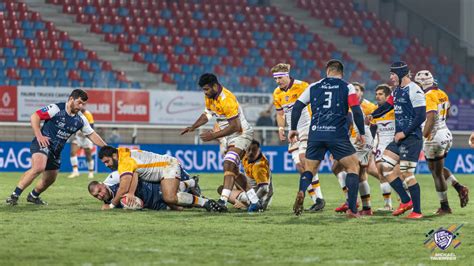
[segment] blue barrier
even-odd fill
[[[217,145],[184,145],[162,144],[145,144],[131,146],[137,148],[162,154],[169,154],[179,159],[186,170],[190,172],[198,172],[217,173],[222,172],[222,166],[223,160]],[[31,164],[31,156],[29,148],[30,142],[0,142],[0,172],[22,172],[28,170]],[[269,146],[261,148],[269,161],[273,173],[295,173],[295,168],[286,146]],[[446,160],[446,166],[455,173],[468,174],[474,174],[474,150],[470,149],[452,149],[449,154]],[[64,173],[71,171],[71,166],[69,158],[70,146],[68,143],[65,147],[61,155],[62,162],[60,171]],[[320,172],[325,174],[330,172],[331,163],[327,156],[321,165]],[[99,172],[110,172],[98,158],[94,152],[94,158],[96,162],[96,170]],[[418,173],[429,173],[425,160],[421,158],[417,170]],[[81,171],[87,171],[87,167],[84,156],[79,156],[79,166]]]

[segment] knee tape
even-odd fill
[[[415,173],[416,168],[417,164],[417,162],[403,161],[401,161],[400,164],[400,170],[403,174],[403,172]]]
[[[228,151],[230,152],[227,152],[224,158],[224,161],[228,161],[234,163],[238,168],[240,164],[240,158],[239,154],[233,151]]]

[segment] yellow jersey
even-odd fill
[[[266,184],[270,185],[271,181],[271,173],[268,160],[267,159],[263,153],[261,153],[259,157],[253,162],[249,162],[248,157],[246,155],[242,161],[246,176],[256,181],[257,185],[262,185]]]
[[[435,123],[432,134],[434,136],[439,129],[447,128],[446,119],[450,105],[449,99],[447,94],[442,90],[436,87],[433,87],[428,89],[425,93],[426,103],[426,112],[436,112],[435,119]]]
[[[163,177],[163,169],[170,166],[180,165],[177,159],[171,156],[158,154],[146,151],[138,150],[131,150],[127,148],[123,148],[118,148],[118,172],[120,177],[125,174],[129,174],[138,173],[139,179],[150,182],[159,182]],[[180,178],[179,176],[175,176],[175,178]]]
[[[242,128],[242,132],[232,134],[231,137],[235,134],[240,135],[240,133],[245,132],[254,131],[250,125],[247,121],[241,108],[236,98],[230,91],[223,87],[221,87],[220,91],[215,98],[211,98],[205,97],[205,113],[209,116],[217,117],[215,118],[221,130],[225,128],[229,125],[229,121],[233,119],[240,119],[241,126]]]
[[[378,107],[377,105],[365,99],[364,98],[360,104],[360,106],[364,115],[364,118],[368,115],[372,114]],[[355,138],[357,133],[357,128],[354,123],[351,130],[351,138]],[[365,126],[365,132],[366,132],[365,136],[369,136],[371,140],[370,126],[366,125]]]
[[[94,124],[94,119],[92,113],[87,110],[86,109],[83,113],[84,115],[87,119],[90,125],[91,123],[91,125]]]
[[[289,86],[288,84],[289,89],[284,90],[279,87],[275,88],[273,95],[274,101],[274,105],[277,111],[283,110],[285,117],[286,122],[288,127],[292,126],[291,125],[291,114],[293,106],[303,92],[308,88],[309,84],[306,82],[294,79],[291,79]],[[299,121],[297,126],[298,132],[302,129],[309,128],[311,120],[310,109],[309,107],[304,109],[302,113]]]

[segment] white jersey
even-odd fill
[[[131,150],[127,148],[119,148],[118,151],[119,160],[118,165],[118,171],[120,175],[137,173],[140,180],[151,182],[158,182],[165,178],[175,178],[179,179],[181,175],[179,161],[175,158],[168,155],[163,155],[140,150]]]

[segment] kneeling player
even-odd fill
[[[235,182],[238,184],[237,188],[232,190],[229,200],[236,208],[245,208],[249,205],[249,212],[253,212],[253,208],[260,207],[251,204],[248,198],[246,191],[253,189],[259,199],[259,204],[264,212],[270,204],[273,194],[273,187],[270,168],[268,160],[261,151],[259,141],[253,140],[248,150],[247,154],[242,161],[246,175],[240,174]],[[218,189],[218,193],[221,193],[222,187],[221,185]]]
[[[179,182],[181,175],[181,167],[178,160],[173,157],[140,150],[131,150],[127,148],[116,148],[109,146],[103,146],[99,152],[99,158],[107,167],[114,171],[118,170],[120,177],[120,187],[112,200],[110,205],[104,206],[104,209],[113,208],[119,204],[121,198],[128,193],[133,195],[137,186],[138,180],[149,182],[160,183],[164,201],[172,208],[177,208],[176,205],[183,206],[198,206],[203,207],[209,210],[216,204],[215,201],[196,196],[186,192],[179,192]],[[134,173],[138,173],[138,178],[135,178]]]

